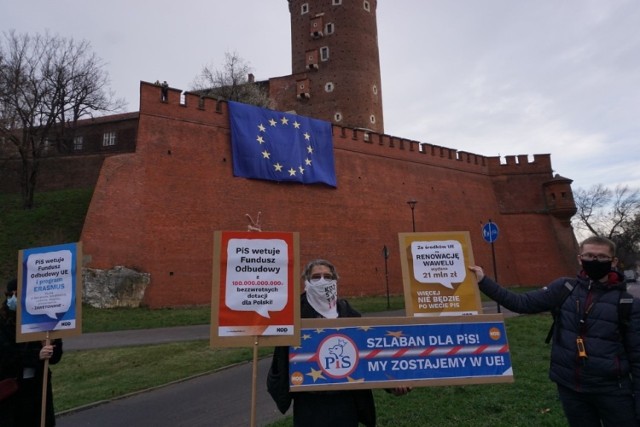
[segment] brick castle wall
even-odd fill
[[[82,234],[85,255],[90,257],[89,267],[104,269],[123,264],[152,274],[143,303],[153,307],[210,303],[212,283],[213,233],[217,230],[246,230],[246,215],[261,212],[264,231],[296,231],[300,233],[301,264],[320,256],[334,261],[341,276],[338,292],[342,295],[383,295],[386,291],[382,249],[386,244],[391,254],[388,262],[390,291],[395,294],[403,293],[397,233],[412,231],[411,211],[406,201],[413,198],[418,201],[414,211],[417,231],[470,231],[475,261],[492,274],[491,246],[482,240],[481,225],[490,218],[501,227],[495,247],[499,278],[504,284],[539,285],[561,275],[572,275],[576,266],[575,240],[569,223],[552,216],[546,206],[543,184],[553,179],[549,155],[539,155],[529,162],[525,156],[509,157],[504,165],[500,160],[426,144],[422,147],[415,141],[334,126],[334,148],[338,188],[233,178],[227,103],[206,99],[202,105],[196,95],[187,94],[181,104],[179,90],[169,89],[168,102],[160,102],[160,87],[142,82],[136,152],[105,158]]]

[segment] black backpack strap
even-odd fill
[[[576,281],[571,282],[570,280],[566,280],[563,286],[563,291],[559,300],[558,304],[555,305],[551,311],[553,321],[550,328],[545,341],[546,344],[549,344],[553,335],[556,323],[558,318],[559,318],[561,307],[565,301],[573,291],[576,285]]]
[[[626,332],[630,323],[631,313],[634,299],[632,295],[625,291],[622,291],[620,294],[618,306],[618,320],[621,337],[621,339],[624,343]]]

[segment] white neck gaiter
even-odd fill
[[[319,280],[312,282],[305,280],[305,290],[307,294],[307,299],[314,309],[325,318],[338,318],[337,305],[337,284],[336,280],[327,280],[323,278]]]

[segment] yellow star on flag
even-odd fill
[[[311,368],[309,373],[305,374],[313,378],[314,383],[319,379],[324,379],[326,378],[322,375],[322,371]]]

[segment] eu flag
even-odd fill
[[[331,123],[287,113],[275,111],[240,103],[229,101],[230,121],[234,176],[279,181],[289,181],[305,183],[323,183],[336,187],[336,179],[333,152]]]

